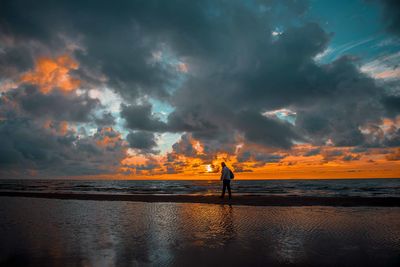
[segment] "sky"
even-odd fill
[[[217,179],[222,161],[234,170],[236,179],[318,178],[371,178],[400,177],[400,2],[393,0],[349,0],[345,1],[287,0],[138,1],[47,1],[3,0],[0,4],[0,178],[167,179]]]

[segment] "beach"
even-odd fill
[[[365,206],[388,207],[400,207],[400,197],[362,197],[358,196],[352,197],[348,196],[344,197],[300,196],[282,196],[260,195],[235,195],[231,200],[226,196],[222,199],[217,195],[187,195],[165,194],[157,195],[129,194],[112,194],[90,193],[56,193],[34,192],[13,192],[0,192],[0,196],[13,197],[47,198],[47,199],[84,200],[109,201],[153,202],[192,203],[214,204],[235,205],[262,206],[340,206],[347,207]]]
[[[97,199],[67,198],[62,199],[39,197],[0,196],[0,266],[7,266],[400,266],[400,206],[391,207],[362,205],[332,206],[324,205],[270,205],[260,206],[235,204],[230,205],[195,203],[176,201],[150,201]]]

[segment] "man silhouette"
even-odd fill
[[[231,199],[231,193],[230,180],[234,177],[231,177],[231,170],[226,166],[225,162],[222,162],[221,165],[222,169],[221,172],[221,176],[220,180],[224,181],[223,182],[223,185],[222,194],[220,197],[220,198],[224,198],[226,188],[228,189],[229,199]]]

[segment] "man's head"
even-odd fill
[[[226,166],[225,162],[221,162],[221,164],[222,168]]]

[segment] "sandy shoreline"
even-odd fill
[[[382,266],[395,267],[399,266],[400,240],[400,207],[350,207],[312,206],[294,207],[268,206],[216,205],[189,203],[144,202],[128,201],[96,201],[74,200],[64,195],[68,200],[22,197],[0,197],[0,266],[175,266],[313,266],[317,267],[346,266],[360,266],[369,267]],[[217,199],[201,198],[205,201],[216,203]],[[142,196],[141,200],[155,200],[147,196]],[[119,200],[114,195],[103,199]],[[195,200],[186,197],[187,202]],[[132,199],[131,195],[124,199]]]
[[[85,200],[108,201],[122,201],[145,202],[162,202],[185,203],[223,204],[258,206],[342,206],[347,207],[365,206],[388,207],[400,207],[400,198],[394,197],[318,197],[296,196],[273,196],[251,195],[237,195],[230,201],[226,198],[221,200],[218,196],[203,195],[129,195],[107,194],[88,194],[66,193],[21,192],[0,192],[0,196],[13,197],[30,197],[35,198],[58,199]]]

